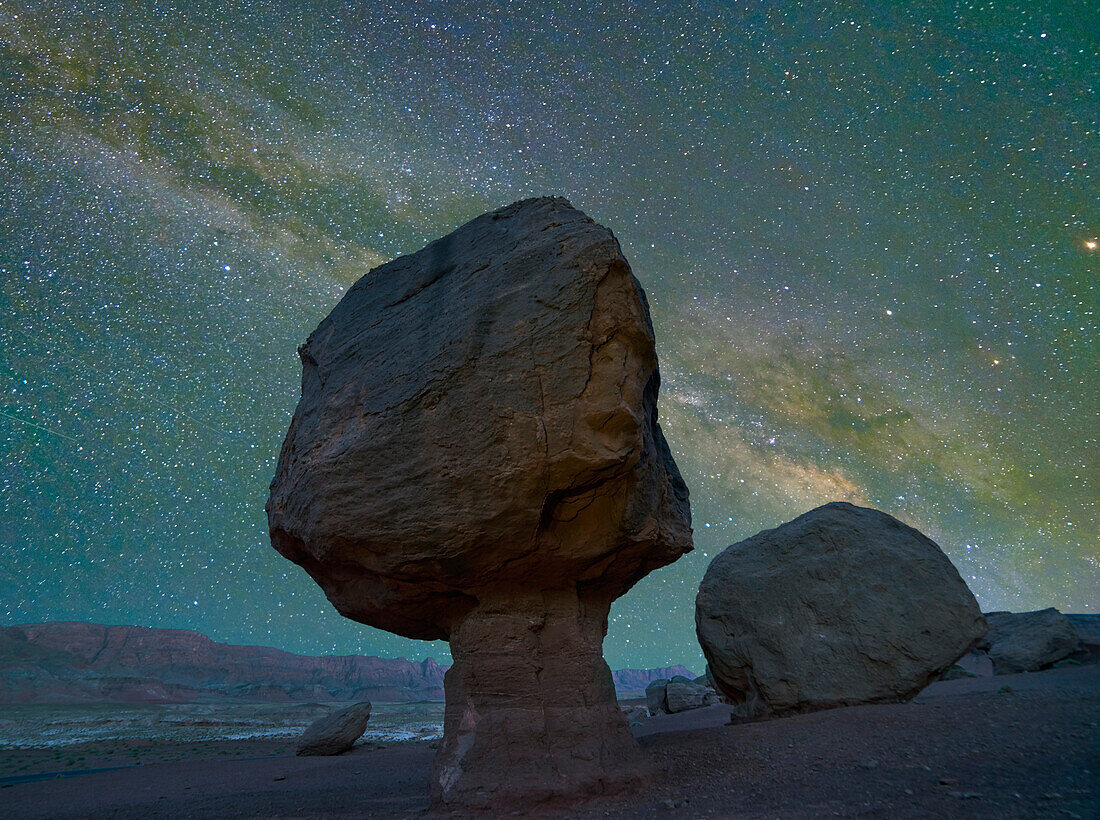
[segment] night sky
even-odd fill
[[[250,3],[59,3],[6,0],[0,8],[0,329],[3,375],[0,414],[0,624],[60,619],[197,629],[216,639],[315,654],[336,652],[447,658],[446,645],[403,640],[340,618],[308,576],[269,547],[263,504],[301,383],[296,347],[368,268],[419,247],[481,213],[531,195],[563,195],[614,232],[650,298],[663,377],[661,423],[692,494],[696,552],[645,579],[614,606],[605,653],[612,668],[702,663],[693,627],[695,589],[711,558],[727,545],[833,499],[875,506],[921,529],[944,548],[985,608],[1100,611],[1098,366],[1100,57],[1094,5],[1083,3],[661,3],[438,3]]]

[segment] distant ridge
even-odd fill
[[[442,699],[444,668],[431,659],[418,663],[397,659],[357,656],[307,657],[268,647],[240,646],[218,643],[195,631],[104,625],[75,622],[53,622],[0,628],[0,702],[181,702],[231,699],[269,701],[375,700],[392,702]]]
[[[143,702],[147,703],[234,700],[287,702],[369,700],[380,702],[442,700],[445,668],[430,658],[422,662],[364,656],[303,656],[268,647],[231,645],[217,642],[195,631],[128,626],[108,626],[79,622],[49,622],[0,628],[0,703]],[[619,693],[639,693],[652,680],[691,673],[681,666],[651,670],[623,670],[612,674]]]

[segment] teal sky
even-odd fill
[[[1095,612],[1099,606],[1097,337],[1100,213],[1097,207],[1099,47],[1083,3],[668,3],[643,3],[373,4],[362,14],[335,3],[68,4],[14,0],[0,8],[0,337],[4,393],[0,410],[0,623],[64,619],[198,629],[216,639],[303,651],[446,657],[446,646],[404,640],[341,619],[308,577],[268,546],[263,503],[300,385],[296,348],[358,276],[485,211],[531,195],[561,194],[614,231],[651,301],[662,371],[661,422],[692,494],[697,551],[646,579],[615,605],[604,652],[613,667],[701,664],[693,627],[694,593],[710,559],[725,546],[833,499],[876,506],[919,528],[943,546],[984,607]]]

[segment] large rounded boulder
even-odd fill
[[[929,538],[885,513],[844,503],[831,503],[813,510],[788,523],[730,546],[713,560],[701,584],[696,603],[697,634],[717,686],[745,717],[802,712],[845,705],[906,700],[915,695],[979,642],[987,627],[974,597],[945,554]]]

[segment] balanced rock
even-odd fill
[[[929,538],[882,512],[833,502],[727,548],[712,561],[701,584],[696,603],[697,634],[718,689],[748,717],[807,711],[844,705],[909,699],[938,677],[977,643],[987,628],[974,597],[944,553]]]
[[[1069,619],[1054,607],[1041,610],[1017,613],[1002,611],[986,613],[989,630],[981,645],[986,649],[992,662],[994,674],[1006,674],[1035,671],[1065,658],[1077,650],[1079,640],[1078,633]]]
[[[446,674],[444,734],[433,769],[432,800],[438,806],[486,807],[611,789],[639,781],[643,758],[618,707],[602,649],[610,603],[648,573],[692,549],[688,494],[657,423],[658,367],[646,299],[614,236],[561,198],[530,199],[484,215],[417,252],[374,269],[356,283],[299,350],[303,368],[302,394],[279,458],[267,510],[273,546],[312,575],[338,611],[350,618],[412,638],[449,640],[454,664]]]
[[[365,732],[371,713],[371,702],[364,701],[320,718],[308,727],[299,740],[296,751],[297,756],[312,756],[335,755],[348,751]]]

